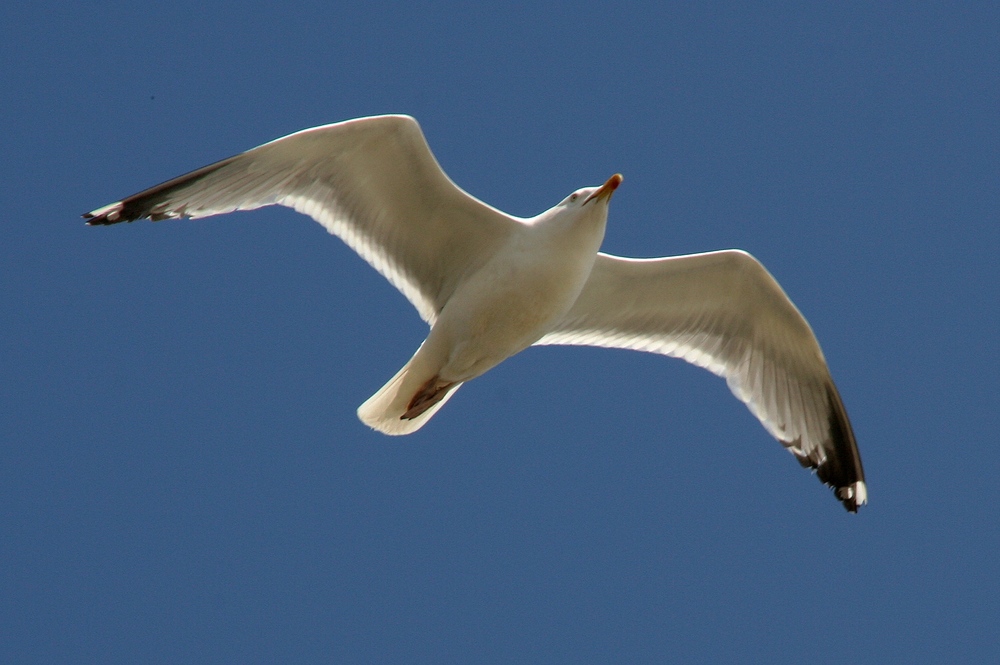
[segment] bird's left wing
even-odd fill
[[[847,414],[812,329],[774,279],[756,259],[742,251],[732,250],[657,259],[629,259],[600,254],[580,297],[559,324],[536,344],[590,345],[647,351],[682,358],[725,378],[733,393],[748,406],[770,433],[795,455],[802,465],[816,469],[820,479],[832,487],[846,508],[853,512],[868,500],[861,460]]]
[[[407,116],[374,116],[303,130],[174,179],[84,215],[92,226],[145,219],[195,218],[280,204],[311,216],[346,243],[388,279],[413,303],[424,320],[431,324],[460,282],[484,263],[518,227],[520,221],[485,204],[458,188],[439,167],[414,119]]]

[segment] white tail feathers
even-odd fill
[[[416,354],[404,367],[378,391],[358,408],[357,415],[362,422],[376,430],[388,435],[402,435],[409,434],[421,428],[448,400],[461,385],[457,384],[438,402],[413,419],[401,419],[402,415],[408,410],[410,402],[423,385],[435,375],[434,371],[422,367]]]

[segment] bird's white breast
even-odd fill
[[[523,233],[516,234],[507,245],[460,287],[446,305],[427,342],[444,355],[441,376],[450,380],[469,380],[529,346],[546,334],[574,303],[588,277],[604,234],[602,223],[599,228],[526,227]]]

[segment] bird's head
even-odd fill
[[[598,187],[588,187],[577,190],[564,199],[557,207],[567,209],[576,209],[585,210],[603,207],[605,211],[613,193],[623,181],[623,176],[617,173],[612,176],[602,185]]]

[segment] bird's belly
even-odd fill
[[[558,319],[568,311],[578,295],[587,274],[576,267],[550,263],[544,266],[508,268],[487,271],[472,280],[455,294],[444,310],[427,341],[441,343],[445,359],[440,375],[448,380],[465,381],[481,374],[502,361],[528,347],[549,331]]]

